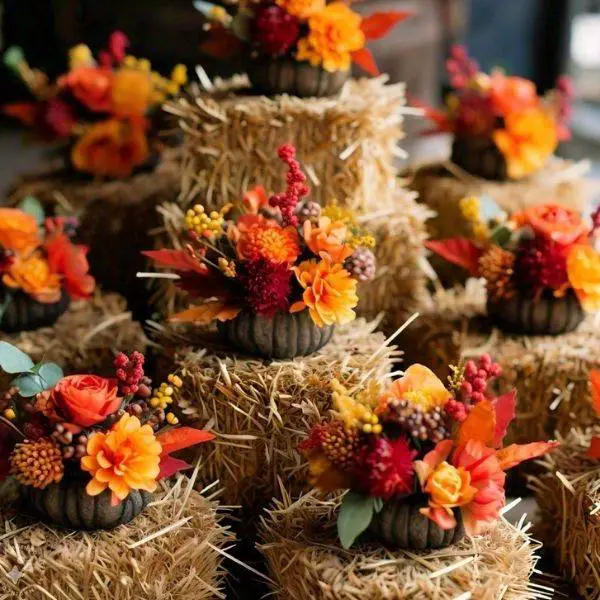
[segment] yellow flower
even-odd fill
[[[470,503],[478,489],[471,486],[471,474],[462,467],[458,468],[449,464],[448,462],[444,461],[436,467],[427,480],[424,491],[430,495],[430,504],[439,507],[450,508],[464,505]]]
[[[115,75],[113,80],[112,97],[112,106],[115,113],[120,116],[140,116],[146,113],[150,105],[151,83],[148,74],[140,70],[126,68],[118,71]]]
[[[308,61],[312,66],[320,67],[330,72],[350,70],[352,60],[351,54],[365,46],[365,37],[360,27],[361,23],[361,17],[342,2],[333,2],[323,10],[311,16],[308,22],[309,30],[308,36],[299,40],[297,50],[297,59],[301,61]]]
[[[325,8],[326,0],[277,0],[277,5],[284,9],[290,14],[302,20],[304,20],[320,12]]]
[[[69,54],[69,67],[71,71],[80,67],[93,66],[95,63],[91,50],[86,44],[79,44],[70,49]]]
[[[580,244],[574,246],[570,251],[567,257],[567,270],[569,281],[585,310],[592,312],[600,310],[600,255],[592,247]]]
[[[171,80],[179,86],[185,85],[188,81],[187,70],[186,66],[182,64],[177,64],[173,69],[171,75]]]
[[[35,253],[26,258],[17,258],[10,266],[3,276],[2,281],[7,288],[20,289],[39,302],[50,304],[58,302],[61,295],[61,281],[60,276],[52,272],[47,260],[38,253]]]

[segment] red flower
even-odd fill
[[[413,460],[417,453],[411,449],[408,440],[402,436],[394,440],[378,437],[367,451],[356,474],[361,485],[370,496],[388,499],[394,495],[411,493],[413,489],[414,478],[413,467]]]
[[[278,311],[287,311],[289,307],[289,299],[291,292],[291,280],[293,273],[287,263],[277,264],[263,259],[249,262],[245,266],[245,273],[240,277],[246,289],[247,301],[253,311],[259,315],[271,317]]]
[[[114,74],[108,68],[84,66],[71,71],[66,75],[62,76],[58,81],[58,85],[62,88],[67,88],[77,100],[90,110],[97,112],[105,112],[110,111],[112,104],[112,86]]]
[[[298,39],[300,27],[298,19],[277,5],[261,5],[256,9],[254,22],[251,27],[251,35],[252,41],[256,43],[260,50],[267,55],[282,55],[289,51]]]

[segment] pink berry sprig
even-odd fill
[[[500,365],[494,362],[488,354],[482,354],[477,364],[472,360],[466,361],[464,372],[464,378],[460,390],[461,399],[465,402],[472,404],[476,404],[485,399],[485,391],[490,381],[501,374],[501,369]]]
[[[448,400],[444,406],[444,409],[449,418],[460,423],[464,421],[467,417],[469,411],[467,406],[462,402],[453,398]]]
[[[451,49],[450,56],[446,63],[446,68],[450,78],[450,83],[454,89],[459,90],[466,88],[478,73],[479,67],[476,61],[469,57],[465,48],[460,45],[454,45]]]
[[[143,367],[145,360],[144,355],[134,350],[129,357],[123,353],[119,353],[115,358],[113,364],[115,368],[116,377],[118,381],[119,391],[123,396],[134,395],[139,391],[141,381],[144,377],[144,371]]]

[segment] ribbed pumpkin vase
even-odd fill
[[[58,302],[49,304],[38,302],[26,294],[21,292],[12,294],[4,312],[0,318],[0,331],[7,333],[15,333],[32,330],[53,325],[64,312],[68,309],[70,302],[70,298],[64,290]],[[5,297],[0,291],[0,306],[3,302]]]
[[[233,350],[255,356],[271,359],[291,359],[296,357],[310,355],[323,347],[330,341],[334,331],[334,325],[319,327],[311,319],[308,310],[304,310],[298,313],[276,313],[273,318],[263,317],[247,311],[243,311],[234,319],[218,324],[218,328],[222,337]]]
[[[130,522],[144,510],[151,500],[152,494],[145,491],[132,490],[125,500],[114,507],[111,502],[111,492],[107,490],[97,496],[90,496],[85,492],[86,482],[82,479],[65,479],[59,483],[51,485],[43,489],[39,489],[28,486],[21,486],[21,497],[25,509],[34,512],[43,522],[78,530],[109,530]]]
[[[369,529],[370,534],[390,549],[405,549],[420,550],[442,548],[458,542],[464,537],[465,533],[459,509],[454,509],[454,514],[458,524],[450,530],[443,530],[433,521],[420,513],[420,509],[427,506],[427,499],[421,495],[414,496],[394,498],[386,502],[382,510],[374,516]]]
[[[551,291],[544,292],[540,298],[536,299],[521,293],[518,293],[510,299],[495,303],[488,302],[487,307],[488,317],[492,324],[507,332],[528,335],[558,335],[575,330],[584,319],[585,313],[575,294],[570,290],[563,298],[556,298]]]
[[[452,162],[472,175],[488,180],[505,181],[508,179],[506,162],[504,157],[490,138],[484,137],[456,137],[453,142],[451,158]]]
[[[287,94],[300,97],[326,97],[338,94],[349,76],[349,71],[341,71],[329,72],[321,68],[312,66],[307,62],[301,62],[290,59],[266,59],[260,58],[250,60],[247,67],[248,76],[250,80],[253,91],[260,94],[268,95]]]

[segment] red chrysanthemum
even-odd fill
[[[262,316],[271,317],[278,311],[287,311],[289,307],[289,299],[291,292],[291,280],[293,273],[287,263],[276,264],[266,260],[249,261],[244,265],[245,271],[241,277],[243,283],[246,290],[248,304],[255,313]]]
[[[258,47],[260,51],[268,55],[282,55],[288,52],[296,42],[299,36],[300,27],[298,19],[277,5],[267,5],[260,5],[256,10],[255,17],[251,27],[251,36],[252,40]]]
[[[356,475],[361,485],[370,496],[388,499],[395,495],[411,493],[413,489],[414,479],[413,460],[417,453],[411,448],[407,439],[403,437],[392,440],[379,437],[373,443],[366,453],[361,463],[361,468]]]
[[[543,236],[536,236],[534,239],[521,241],[514,266],[516,286],[523,290],[531,289],[533,295],[537,295],[547,288],[554,290],[565,289],[569,283],[566,265],[566,259],[564,247]]]

